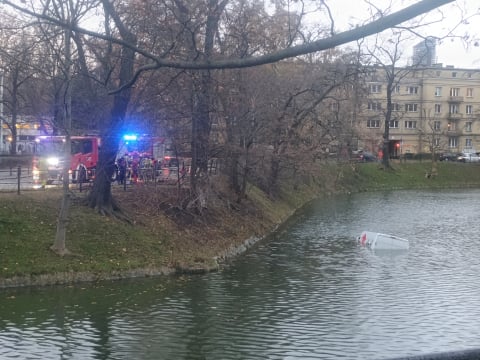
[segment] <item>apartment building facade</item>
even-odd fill
[[[391,119],[389,123],[388,143],[391,156],[398,157],[407,154],[431,153],[432,147],[437,152],[480,152],[480,69],[457,69],[451,66],[444,67],[439,64],[430,67],[416,68],[400,68],[394,70],[394,80],[391,86],[392,94]],[[382,148],[385,131],[385,117],[387,110],[387,71],[381,67],[373,67],[367,74],[365,83],[369,93],[361,105],[358,125],[359,147],[375,152]]]

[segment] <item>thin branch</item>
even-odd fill
[[[152,70],[164,67],[195,70],[208,69],[243,68],[272,63],[289,58],[333,48],[377,33],[400,24],[415,17],[435,9],[446,4],[454,2],[454,0],[423,0],[396,12],[378,19],[369,23],[350,30],[345,31],[326,38],[315,41],[311,43],[299,45],[272,53],[260,56],[240,59],[228,59],[212,61],[211,60],[201,61],[180,61],[163,59],[124,40],[101,34],[70,24],[43,14],[39,14],[19,6],[8,0],[2,0],[3,3],[17,10],[42,20],[50,22],[61,27],[71,28],[71,30],[121,45],[127,47],[152,61],[152,63],[143,68],[143,71]]]
[[[333,16],[329,7],[325,2],[326,1],[322,0],[321,3],[326,9],[329,17],[330,19],[331,24],[330,29],[330,35],[333,36],[335,35],[334,26],[335,23],[334,20]]]

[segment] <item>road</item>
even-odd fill
[[[18,191],[18,179],[17,175],[18,169],[16,168],[0,168],[0,191]],[[21,169],[20,178],[20,190],[29,190],[34,189],[34,185],[31,170],[27,169]]]

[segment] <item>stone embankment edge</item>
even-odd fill
[[[214,257],[212,264],[193,264],[184,266],[151,268],[143,268],[107,273],[75,272],[74,271],[48,274],[36,274],[0,279],[0,289],[12,288],[44,286],[63,285],[86,282],[96,283],[94,282],[128,279],[178,275],[183,274],[203,274],[220,270],[225,262],[244,253],[257,243],[276,231],[281,223],[274,227],[269,233],[263,236],[252,236],[239,245],[231,247],[219,255]],[[284,219],[282,223],[292,216],[297,210],[296,208],[291,214]]]
[[[5,288],[63,285],[85,282],[93,282],[139,278],[166,276],[181,274],[199,274],[211,272],[219,270],[224,262],[242,254],[258,242],[266,237],[251,237],[239,246],[232,247],[219,256],[213,257],[213,265],[201,264],[187,266],[177,267],[143,268],[109,273],[69,272],[21,276],[17,276],[10,278],[0,279],[0,289]]]
[[[79,272],[65,272],[59,273],[18,276],[2,279],[0,279],[0,288],[11,288],[18,287],[39,286],[62,285],[85,282],[92,282],[92,283],[105,280],[118,280],[130,278],[151,277],[151,276],[170,275],[174,274],[176,270],[168,267],[163,267],[159,268],[146,268],[114,272],[107,274],[101,273]]]

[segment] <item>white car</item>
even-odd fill
[[[479,153],[460,153],[458,157],[458,161],[463,162],[480,162],[480,157]]]

